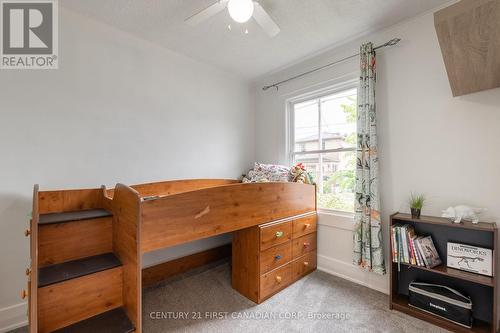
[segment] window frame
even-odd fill
[[[315,99],[318,100],[327,96],[342,92],[347,90],[354,89],[359,90],[359,81],[357,78],[344,81],[338,84],[334,85],[318,90],[313,91],[290,98],[286,102],[287,135],[286,142],[286,154],[289,165],[295,164],[295,155],[303,155],[350,151],[356,151],[356,147],[331,149],[322,149],[304,152],[295,152],[295,138],[294,105],[297,104]],[[354,216],[354,212],[350,212],[326,208],[317,207],[317,210],[323,213],[344,216]],[[321,110],[320,108],[319,113],[318,123],[321,129]],[[358,95],[359,97],[359,91],[357,91]],[[321,137],[317,139],[320,141]]]

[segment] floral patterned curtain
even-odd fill
[[[357,127],[356,183],[355,188],[356,193],[353,262],[366,270],[378,273],[385,274],[385,270],[380,213],[380,203],[378,183],[378,161],[376,127],[375,85],[376,81],[376,58],[372,43],[362,44],[360,51],[360,80],[358,94]]]

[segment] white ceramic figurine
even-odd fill
[[[460,223],[462,219],[472,221],[473,224],[477,224],[479,221],[479,215],[488,210],[484,208],[479,208],[462,205],[459,205],[454,207],[449,207],[445,210],[442,211],[442,217],[451,218],[454,223]]]

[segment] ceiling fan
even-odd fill
[[[247,0],[219,0],[219,1],[187,18],[184,21],[192,25],[196,25],[227,8],[230,16],[233,20],[239,23],[246,23],[252,16],[256,21],[270,37],[276,36],[280,31],[280,29],[263,8],[257,1]]]

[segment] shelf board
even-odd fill
[[[97,315],[63,328],[55,331],[54,333],[84,333],[95,332],[118,333],[130,333],[135,331],[134,327],[122,307],[120,307]]]
[[[412,307],[408,304],[408,297],[404,295],[398,294],[394,294],[391,303],[392,308],[425,321],[455,332],[460,332],[467,333],[471,332],[484,333],[492,333],[492,328],[491,324],[479,320],[475,320],[471,329],[461,326],[435,315],[420,310],[416,308]]]
[[[418,219],[412,218],[410,214],[402,213],[396,213],[391,216],[395,220],[411,222],[416,223],[422,223],[438,225],[455,228],[470,229],[474,230],[494,232],[497,228],[496,223],[481,222],[474,224],[470,221],[464,221],[464,220],[460,223],[453,223],[450,219],[441,217],[426,216],[422,216]]]
[[[444,265],[440,265],[433,268],[424,267],[405,263],[401,263],[399,264],[412,268],[432,272],[438,274],[455,278],[468,281],[479,284],[492,287],[494,286],[494,281],[493,277],[486,276],[473,273],[465,271],[458,270],[453,268],[450,268]],[[393,262],[393,265],[399,265]]]
[[[87,209],[89,210],[73,211],[57,213],[40,214],[38,225],[46,224],[63,223],[67,222],[84,220],[108,217],[113,216],[110,212],[104,209]]]
[[[112,253],[103,254],[52,265],[40,268],[38,276],[38,286],[39,288],[87,275],[122,266],[122,264],[118,258]]]

